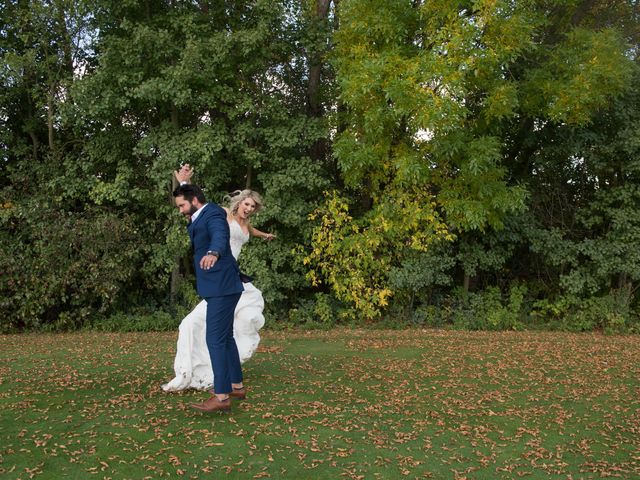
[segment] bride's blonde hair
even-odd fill
[[[254,213],[256,213],[264,208],[264,203],[260,194],[252,190],[246,189],[244,190],[237,190],[228,195],[224,196],[224,200],[228,205],[231,213],[235,215],[241,202],[248,198],[252,199],[255,203],[256,207]]]

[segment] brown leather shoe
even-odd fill
[[[247,392],[245,387],[239,388],[232,387],[232,392],[229,393],[230,397],[231,398],[237,400],[245,400],[247,395]]]
[[[245,387],[239,388],[233,387],[231,392],[229,394],[230,398],[236,400],[245,400],[247,395],[247,392]],[[210,393],[215,394],[215,390]]]
[[[231,410],[231,402],[230,398],[223,400],[219,400],[215,395],[210,398],[204,402],[199,404],[191,404],[190,406],[195,409],[202,412],[214,412],[216,411],[227,412]]]

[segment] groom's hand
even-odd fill
[[[202,257],[200,262],[200,266],[203,270],[207,270],[211,268],[216,262],[218,258],[217,256],[213,255],[206,255]]]
[[[177,181],[181,184],[185,183],[189,183],[194,171],[192,167],[188,164],[180,166],[182,167],[178,170],[174,171],[174,175]]]

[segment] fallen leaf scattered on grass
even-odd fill
[[[250,396],[246,402],[234,403],[232,415],[202,415],[187,406],[207,393],[190,391],[167,395],[158,387],[171,376],[176,334],[81,334],[0,336],[0,475],[9,479],[63,476],[82,478],[210,478],[211,474],[227,473],[240,478],[478,478],[640,478],[640,338],[529,332],[455,332],[431,330],[383,331],[340,329],[328,332],[263,332],[263,341],[256,355],[243,366]]]

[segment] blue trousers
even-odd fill
[[[240,298],[241,293],[224,296],[206,298],[207,303],[206,326],[206,340],[214,375],[214,390],[216,394],[223,394],[232,392],[232,383],[239,383],[243,381],[242,371],[237,346],[233,334],[233,325],[235,308]]]

